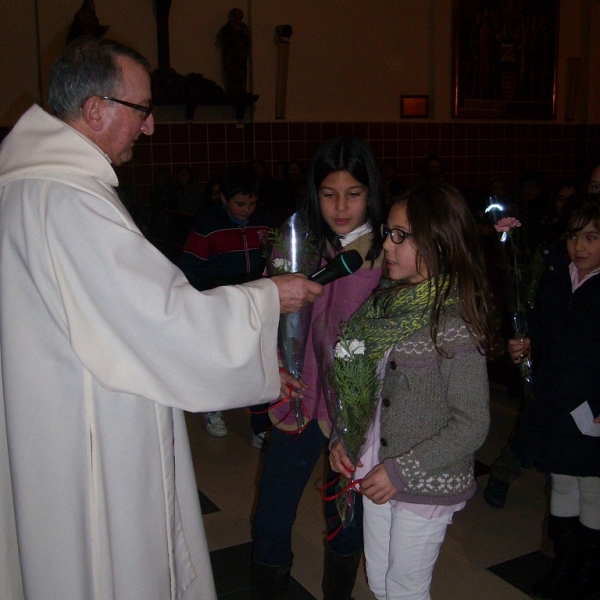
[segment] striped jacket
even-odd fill
[[[254,213],[243,227],[230,219],[224,205],[218,205],[212,210],[201,215],[185,243],[179,265],[191,284],[198,290],[206,290],[222,285],[239,284],[259,278],[263,273],[265,264],[264,249],[269,229],[269,220],[264,214]]]

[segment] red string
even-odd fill
[[[281,430],[290,435],[300,435],[306,428],[310,424],[310,419],[307,411],[303,405],[301,407],[305,417],[306,417],[306,422],[300,429],[294,430]],[[287,383],[289,394],[280,402],[290,402],[290,409],[283,418],[279,421],[280,423],[286,418],[290,415],[294,407],[291,405],[292,395],[294,387],[291,383]]]
[[[280,406],[283,404],[290,402],[292,398],[292,393],[294,389],[293,385],[289,383],[287,383],[288,391],[288,395],[274,403],[270,406],[269,410]],[[290,411],[284,416],[284,418],[288,416],[288,415],[291,411],[293,407],[290,407]]]
[[[326,542],[329,542],[335,538],[340,532],[342,528],[342,524],[340,523],[337,528],[326,536]]]
[[[323,501],[331,501],[335,500],[341,496],[348,491],[352,489],[357,493],[362,493],[360,489],[360,484],[363,480],[361,479],[351,481],[340,491],[333,495],[326,495],[326,490],[333,485],[337,484],[342,476],[338,474],[336,478],[329,482],[318,491]]]
[[[361,483],[362,479],[350,482],[350,483],[337,493],[333,495],[326,495],[325,492],[328,488],[338,483],[341,477],[339,473],[337,477],[329,482],[318,491],[323,501],[331,501],[335,500],[348,491],[352,489],[357,493],[362,493],[358,486]],[[328,543],[335,538],[340,532],[344,524],[340,523],[333,531],[326,535],[325,539]],[[327,521],[333,521],[336,517],[329,517]]]
[[[295,388],[291,383],[287,383],[288,391],[288,395],[278,401],[273,403],[264,411],[255,411],[249,410],[254,414],[264,414],[275,408],[276,408],[286,403],[290,403],[292,399],[292,394]],[[300,429],[292,430],[288,430],[280,429],[285,433],[292,435],[298,435],[304,431],[310,422],[309,416],[304,406],[302,406],[303,411],[307,421]],[[276,427],[283,422],[291,413],[294,407],[290,405],[289,409],[280,420],[275,423],[269,428]],[[287,370],[280,368],[280,371],[288,372]]]

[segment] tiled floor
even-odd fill
[[[544,475],[534,470],[528,470],[510,489],[506,506],[500,510],[487,506],[482,495],[488,474],[479,475],[477,493],[464,510],[455,515],[454,522],[449,528],[434,572],[431,596],[435,600],[520,600],[529,597],[524,592],[548,566],[550,559],[540,551],[546,502]],[[188,415],[188,426],[218,595],[226,600],[250,600],[250,517],[255,500],[255,491],[262,453],[251,446],[252,435],[247,411],[226,411],[225,417],[230,433],[225,439],[208,436],[201,415]],[[323,465],[319,464],[301,500],[293,538],[295,560],[292,573],[294,580],[289,599],[306,600],[321,597],[323,517],[317,488],[321,484]],[[477,454],[478,472],[487,473],[487,467],[499,452],[514,424],[516,413],[515,402],[509,400],[503,386],[492,384],[492,426],[487,441]],[[361,569],[353,595],[356,600],[374,600]]]

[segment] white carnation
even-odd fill
[[[364,341],[360,341],[356,339],[354,339],[347,343],[338,342],[334,349],[334,353],[336,358],[346,360],[350,360],[356,355],[365,355],[365,345]]]
[[[274,268],[280,271],[289,272],[291,268],[291,264],[288,260],[281,258],[275,258],[272,263]]]
[[[341,342],[338,342],[335,347],[334,350],[335,357],[339,359],[348,360],[352,357],[351,356],[350,354]]]
[[[350,341],[349,348],[351,355],[364,355],[366,349],[364,341],[360,341],[356,339],[354,339]]]

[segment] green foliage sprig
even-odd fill
[[[358,328],[342,322],[339,340],[334,349],[333,367],[330,373],[330,381],[336,396],[336,401],[331,407],[333,414],[335,430],[344,449],[352,462],[357,463],[376,409],[381,385],[381,381],[377,373],[378,362],[369,351],[363,332]],[[354,500],[355,490],[351,488],[341,494],[336,500],[336,506],[342,523],[345,527],[352,521],[354,513]],[[340,490],[344,490],[350,482],[342,475],[338,484]]]
[[[353,462],[357,462],[359,453],[366,440],[366,435],[377,405],[378,398],[381,382],[377,374],[377,362],[371,358],[366,345],[360,338],[361,332],[351,328],[345,322],[341,327],[341,334],[334,351],[333,369],[331,373],[331,383],[337,397],[338,413],[335,417],[336,431],[346,452]]]
[[[285,235],[284,231],[280,229],[270,229],[267,238],[272,250],[271,253],[271,264],[268,265],[269,273],[274,275],[292,272],[299,272],[309,276],[314,268],[314,264],[319,255],[318,247],[316,238],[311,234],[307,228],[301,228],[297,233],[295,238],[296,242],[299,246],[296,253],[299,258],[298,268],[292,270],[293,265],[289,258],[292,254],[290,246],[290,239],[289,235]]]

